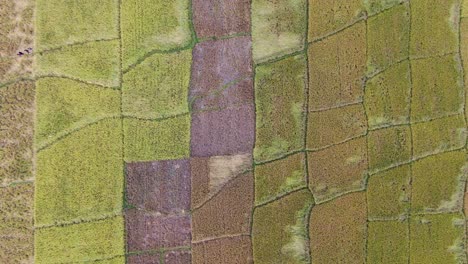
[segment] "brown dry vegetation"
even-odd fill
[[[34,89],[34,83],[30,82],[19,82],[0,88],[0,184],[5,185],[15,181],[32,180],[32,160],[33,152],[32,148],[33,138],[33,131]]]
[[[310,219],[309,232],[310,233],[311,257],[315,263],[341,263],[358,264],[365,263],[366,254],[365,252],[367,208],[365,194],[364,192],[359,192],[346,195],[323,204],[315,206],[312,210]]]
[[[367,146],[365,136],[322,150],[315,152],[308,153],[309,186],[313,193],[318,202],[346,192],[363,188],[364,180],[367,169]]]

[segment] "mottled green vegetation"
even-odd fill
[[[460,60],[458,55],[449,55],[441,57],[436,57],[412,61],[412,77],[413,85],[411,110],[412,116],[412,121],[422,121],[431,118],[445,116],[450,114],[462,112],[463,98],[463,83],[461,69]]]
[[[37,229],[35,231],[35,263],[39,264],[44,263],[64,263],[72,261],[81,263],[120,255],[124,255],[125,242],[124,239],[124,224],[123,217],[117,216],[108,219],[71,225]]]
[[[347,104],[356,103],[362,101],[363,93],[363,82],[366,70],[366,27],[365,22],[360,22],[344,30],[317,42],[311,44],[308,49],[309,77],[309,110],[322,110]],[[318,1],[323,5],[324,1]]]
[[[415,57],[424,57],[436,55],[441,55],[458,51],[458,38],[460,7],[460,0],[411,0],[411,29],[410,56]]]
[[[318,151],[308,153],[309,186],[317,202],[322,202],[348,192],[364,189],[365,180],[367,173],[368,166],[367,159],[367,148],[366,137],[361,137]]]
[[[98,1],[90,0],[73,1],[53,0],[37,0],[36,25],[37,32],[36,37],[36,46],[39,51],[75,43],[103,39],[118,38],[118,0],[102,0]]]
[[[366,200],[364,192],[356,192],[337,198],[326,203],[315,206],[312,210],[310,218],[309,231],[311,254],[312,263],[336,263],[359,264],[365,263],[366,253],[365,255],[366,239]]]
[[[119,86],[119,55],[119,40],[109,41],[91,42],[89,43],[71,46],[67,46],[61,49],[43,53],[36,54],[36,60],[37,64],[36,73],[38,76],[45,75],[61,75],[80,79],[89,82],[106,86]]]
[[[468,18],[463,18],[461,19],[460,28],[460,32],[461,44],[460,42],[461,47],[465,47],[460,49],[461,54],[460,54],[463,64],[464,75],[465,93],[467,93],[468,89],[468,47],[468,34]],[[465,0],[465,5],[464,9],[468,17],[468,0]],[[468,107],[465,107],[465,117],[467,117],[468,119]],[[468,106],[468,96],[465,96],[465,106]]]
[[[256,0],[252,2],[252,30],[253,52],[253,60],[257,63],[289,53],[303,49],[306,36],[306,20],[307,0]]]
[[[123,114],[143,118],[159,118],[189,112],[187,99],[191,65],[191,50],[187,50],[179,52],[167,54],[155,54],[150,57],[123,76]]]
[[[466,177],[466,154],[462,151],[455,151],[428,157],[414,162],[412,166],[412,202],[411,200],[412,211],[416,213],[427,212],[443,212],[461,210],[463,201],[463,196]]]
[[[316,149],[331,145],[356,137],[364,135],[367,130],[367,123],[364,109],[362,104],[352,105],[329,110],[309,113],[308,119],[307,142],[307,149]]]
[[[408,58],[409,54],[409,28],[410,24],[408,3],[399,5],[389,10],[368,19],[367,26],[367,45],[368,53],[367,68],[367,73],[371,75],[385,69],[401,60]],[[389,0],[392,2],[399,2],[394,0]]]
[[[190,24],[190,1],[186,0],[160,1],[145,0],[140,1],[122,1],[121,8],[121,19],[123,68],[127,68],[130,65],[134,64],[150,52],[154,50],[166,51],[172,49],[178,49],[188,46],[192,41],[192,34]]]
[[[45,149],[37,153],[37,163],[35,203],[35,226],[50,225],[61,222],[68,222],[107,216],[120,212],[122,206],[123,174],[121,134],[121,122],[117,119],[108,119],[84,128],[69,135]]]
[[[295,189],[306,186],[305,159],[305,153],[299,153],[286,157],[286,158],[269,163],[255,166],[255,201],[257,205],[273,199],[278,196],[283,195]]]
[[[369,219],[373,219],[377,220],[382,219],[399,219],[405,217],[407,214],[409,209],[410,187],[410,181],[411,171],[409,165],[403,165],[371,176],[368,181],[367,190],[367,195]]]
[[[33,201],[34,187],[32,183],[28,184],[21,184],[0,189],[0,263],[32,263],[33,253]]]
[[[406,61],[389,68],[385,71],[368,80],[366,83],[364,101],[366,111],[368,118],[368,124],[370,128],[375,128],[393,125],[404,124],[409,122],[410,97],[411,86],[410,81],[410,73],[409,62]]]
[[[432,154],[439,153],[444,151],[462,148],[465,144],[466,140],[466,126],[464,117],[461,113],[460,115],[452,116],[412,125],[414,158],[418,158]]]
[[[273,159],[292,151],[299,150],[304,148],[304,128],[305,90],[307,74],[306,60],[303,55],[299,55],[261,66],[256,67],[255,84],[256,116],[256,144],[254,152],[255,160],[257,161]]]
[[[404,162],[408,162],[411,158],[411,132],[409,126],[397,126],[370,131],[368,137],[369,165],[369,170],[372,172],[388,168]]]
[[[254,211],[252,233],[252,239],[254,262],[259,264],[282,263],[308,263],[308,240],[306,227],[307,225],[308,214],[314,202],[312,196],[308,190],[301,191],[292,193],[280,199],[261,207],[257,207]]]
[[[407,264],[409,259],[408,248],[409,241],[408,222],[386,221],[384,222],[370,222],[368,226],[368,238],[367,259],[367,263],[382,263],[403,264]]]
[[[129,118],[124,118],[125,148],[125,161],[129,162],[134,161],[142,161],[163,160],[184,158],[189,156],[190,150],[190,115],[185,115],[163,120],[144,120]]]
[[[33,117],[35,89],[33,82],[19,82],[0,88],[0,185],[6,185],[12,182],[19,181],[28,180],[32,178],[33,138]]]
[[[343,28],[356,22],[356,21],[364,16],[364,6],[361,0],[349,0],[345,1],[341,0],[331,0],[327,1],[319,0],[309,0],[309,22],[308,42],[312,41],[333,33]]]
[[[384,10],[389,9],[397,5],[409,1],[407,0],[363,0],[365,6],[368,13],[368,15],[373,15],[379,13]]]
[[[109,116],[118,116],[120,113],[120,93],[118,90],[106,89],[98,86],[86,84],[72,80],[63,78],[45,78],[37,80],[36,103],[37,109],[36,113],[35,142],[36,147],[40,148],[49,143],[55,141],[60,137],[88,124],[95,122]]]
[[[465,221],[462,214],[439,214],[437,215],[432,215],[416,216],[411,218],[410,232],[410,263],[466,263],[466,258],[464,236]]]

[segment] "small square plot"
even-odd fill
[[[239,33],[250,32],[250,5],[251,1],[247,0],[192,0],[193,16],[193,21],[196,33],[198,38],[203,38],[215,36],[216,37],[225,36]]]
[[[412,125],[414,158],[418,158],[423,157],[428,155],[450,150],[459,149],[466,145],[466,126],[464,116],[460,114],[460,115],[453,116],[415,124]]]
[[[354,190],[362,189],[364,185],[364,180],[367,173],[367,146],[365,137],[361,137],[356,139],[315,152],[310,152],[308,156],[309,186],[317,202],[329,199],[335,196]]]
[[[368,137],[369,164],[369,168],[371,172],[382,170],[408,161],[411,159],[411,134],[410,127],[405,125],[406,126],[397,126],[370,131]]]
[[[368,207],[369,219],[374,219],[378,220],[385,219],[399,219],[406,216],[409,210],[410,194],[410,183],[411,171],[409,165],[404,165],[370,176],[368,181],[367,192]]]
[[[152,211],[163,214],[179,213],[188,212],[190,209],[190,189],[191,191],[190,164],[188,159],[172,160],[134,163],[130,163],[126,165],[127,177],[127,201],[130,205],[142,210]]]
[[[463,151],[454,151],[431,156],[417,161],[412,164],[412,193],[411,208],[412,212],[417,213],[446,212],[450,212],[457,211],[462,209],[463,198],[466,174],[467,154]]]
[[[193,58],[192,69],[189,93],[189,99],[192,103],[192,109],[195,111],[207,110],[211,108],[217,108],[224,107],[238,103],[250,103],[253,99],[253,87],[250,83],[244,81],[250,79],[252,75],[251,41],[250,37],[237,37],[223,40],[208,41],[197,44],[193,51]],[[215,100],[212,97],[222,97]]]
[[[444,116],[455,113],[462,112],[463,98],[463,83],[459,54],[452,55],[416,60],[411,61],[412,71],[412,80],[413,84],[411,112],[412,114],[412,121],[423,121],[432,118]]]
[[[368,122],[369,128],[374,128],[409,123],[410,97],[411,88],[410,77],[410,65],[408,61],[405,61],[389,68],[383,72],[367,80],[365,89],[364,102],[365,107],[368,118]]]
[[[416,216],[411,218],[410,227],[410,263],[467,263],[464,245],[465,233],[465,219],[462,214],[454,213],[452,214],[446,214],[426,215]]]
[[[425,57],[437,55],[441,55],[457,51],[459,46],[458,39],[458,34],[460,10],[460,0],[426,0],[422,1],[411,1],[411,32],[410,55],[413,57]]]
[[[392,221],[380,221],[378,222],[370,222],[368,225],[368,234],[367,263],[389,263],[400,264],[409,263],[409,253],[408,255],[409,239],[408,222]]]
[[[274,58],[297,51],[302,50],[304,46],[306,37],[307,13],[307,0],[253,0],[251,10],[252,18],[253,59],[257,63],[261,63]]]
[[[252,168],[252,158],[251,154],[237,154],[239,155],[225,156],[199,157],[194,157],[190,159],[192,190],[192,208],[197,208],[216,194],[234,178],[244,173]]]
[[[193,242],[223,236],[230,236],[250,233],[250,225],[254,198],[253,181],[253,177],[252,173],[245,173],[232,180],[211,199],[200,207],[192,211]]]
[[[395,7],[374,17],[369,18],[367,27],[368,35],[367,46],[368,44],[368,74],[380,71],[394,64],[403,59],[408,58],[409,54],[408,46],[409,40],[409,28],[410,24],[408,3],[406,3]]]
[[[364,108],[362,104],[356,104],[352,105],[323,111],[309,113],[308,119],[307,140],[307,149],[315,149],[339,143],[349,139],[364,135],[367,131],[367,123]]]
[[[155,250],[163,248],[185,246],[189,246],[191,239],[191,219],[189,215],[176,215],[164,216],[157,214],[134,209],[126,210],[125,216],[128,251],[134,251]]]
[[[202,157],[230,155],[245,153],[251,153],[253,149],[255,125],[255,117],[253,105],[246,105],[242,106],[213,111],[196,113],[192,114],[191,133],[191,157]]]
[[[190,153],[190,117],[188,114],[161,120],[147,120],[135,118],[124,118],[125,161],[129,162],[144,161],[179,159],[189,157]]]
[[[360,22],[336,34],[309,45],[308,54],[309,58],[314,58],[309,60],[309,88],[309,110],[322,110],[346,104],[355,103],[361,101],[363,96],[363,86],[366,69],[366,26],[364,22]]]

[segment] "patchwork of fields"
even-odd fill
[[[467,227],[468,193],[466,189],[467,174],[468,0],[138,0],[0,0],[0,183],[0,263],[77,263],[194,264],[370,263],[468,263]],[[20,56],[16,53],[33,46],[33,53]]]

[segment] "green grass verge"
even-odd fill
[[[77,262],[81,263],[98,259],[107,258],[120,255],[124,255],[125,242],[124,237],[124,222],[123,217],[118,216],[112,218],[91,222],[55,227],[40,229],[35,229],[35,263],[39,264],[44,263],[60,263]],[[106,262],[105,263],[125,263],[123,262]]]
[[[278,196],[283,195],[295,189],[306,186],[305,157],[305,153],[300,153],[298,154],[292,155],[280,160],[256,166],[255,169],[255,201],[257,205],[270,200]]]
[[[375,128],[385,126],[401,124],[409,122],[410,96],[411,87],[410,80],[410,73],[409,62],[406,61],[392,67],[370,79],[366,83],[364,99],[364,103],[368,119],[368,124],[370,128]]]
[[[153,50],[165,50],[181,48],[189,45],[192,40],[192,32],[191,34],[189,11],[190,13],[190,1],[186,0],[160,1],[144,0],[139,1],[122,1],[121,12],[121,18],[123,67],[125,68],[141,59],[146,54]]]
[[[35,89],[33,82],[19,82],[0,88],[0,180],[0,184],[5,185],[15,181],[20,181],[27,180],[33,177],[32,169],[33,149],[33,128],[34,120],[33,116]]]
[[[283,263],[306,263],[309,258],[308,253],[308,249],[307,232],[306,228],[307,224],[307,215],[313,203],[313,199],[311,193],[306,190],[293,193],[269,204],[255,209],[253,218],[252,239],[254,262],[260,264]]]
[[[398,167],[370,176],[367,187],[368,215],[369,219],[376,219],[401,218],[407,215],[409,208],[409,199],[411,191],[409,185],[411,173],[409,165],[404,165],[399,167]]]
[[[411,203],[413,212],[443,212],[461,210],[463,201],[463,196],[466,177],[466,160],[467,156],[464,151],[454,151],[424,158],[412,164],[412,199]]]
[[[363,0],[365,6],[368,13],[368,15],[373,15],[382,11],[388,9],[406,1],[407,0]]]
[[[295,51],[303,49],[306,36],[306,20],[307,0],[257,0],[252,2],[251,10],[252,16],[252,31],[253,53],[253,60],[257,63]]]
[[[299,55],[261,66],[256,68],[255,82],[256,118],[256,145],[254,151],[254,156],[256,161],[273,159],[292,151],[299,150],[304,148],[304,120],[305,115],[304,111],[305,101],[305,89],[307,72],[306,61],[304,55]]]
[[[411,230],[410,241],[410,263],[448,263],[446,264],[466,263],[466,257],[464,235],[465,220],[462,214],[440,214],[438,215],[412,216],[410,230]]]
[[[120,120],[115,119],[101,121],[73,133],[38,153],[37,154],[37,162],[35,204],[35,226],[50,225],[60,222],[78,221],[84,219],[96,218],[119,213],[122,207],[123,176],[121,124]]]
[[[33,201],[34,187],[32,183],[30,184],[21,184],[0,189],[0,263],[32,263],[33,253]]]
[[[125,147],[125,161],[129,162],[136,161],[145,161],[160,160],[177,159],[189,157],[190,151],[190,115],[185,115],[177,117],[159,121],[132,119],[128,118],[124,119]]]
[[[36,75],[61,75],[69,77],[77,78],[81,80],[106,86],[119,86],[119,40],[113,40],[107,41],[94,42],[78,45],[63,47],[65,48],[41,54],[36,54]]]
[[[188,103],[187,98],[190,75],[192,57],[191,50],[188,50],[179,52],[167,54],[155,54],[148,58],[141,64],[137,66],[123,76],[123,114],[144,118],[159,118],[188,112]]]
[[[411,132],[409,126],[397,126],[395,127],[391,127],[370,131],[368,136],[369,168],[370,172],[385,169],[403,162],[408,162],[411,158]]]
[[[102,39],[118,38],[118,0],[102,0],[98,1],[92,0],[68,1],[58,0],[36,0],[37,11],[36,12],[36,47],[38,51],[62,46],[74,43]]]
[[[56,140],[58,136],[68,133],[72,130],[106,117],[120,114],[120,92],[117,90],[107,89],[97,86],[86,84],[69,79],[59,78],[46,78],[37,80],[36,99],[36,104],[37,108],[36,115],[35,144],[38,148],[52,140]]]
[[[408,244],[409,238],[408,225],[408,221],[402,222],[393,221],[391,222],[369,222],[368,227],[368,238],[367,259],[367,263],[373,264],[378,263],[405,264],[409,263]]]

